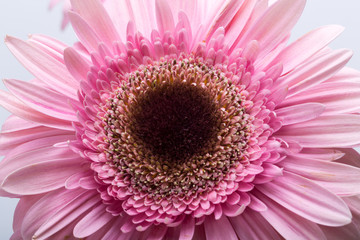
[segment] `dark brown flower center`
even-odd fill
[[[132,104],[129,109],[130,123],[129,129],[132,136],[141,144],[155,155],[168,160],[177,161],[183,161],[191,157],[196,153],[200,152],[209,145],[210,140],[216,136],[220,128],[220,113],[210,94],[204,89],[188,82],[175,81],[171,83],[167,82],[163,83],[149,90],[137,97],[137,101]]]

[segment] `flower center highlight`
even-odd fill
[[[219,70],[192,59],[184,59],[161,62],[156,62],[151,66],[143,66],[127,76],[119,76],[120,83],[110,95],[102,107],[101,115],[105,144],[99,146],[106,156],[107,165],[112,168],[116,186],[126,186],[127,194],[122,195],[114,190],[114,197],[118,199],[125,199],[128,194],[137,194],[145,195],[155,200],[166,198],[171,202],[175,198],[188,199],[210,191],[241,164],[246,164],[247,160],[246,155],[247,144],[252,134],[252,119],[246,112],[246,95],[241,87],[235,85]]]

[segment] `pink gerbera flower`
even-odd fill
[[[360,239],[360,155],[352,148],[360,145],[360,72],[344,67],[352,54],[347,49],[333,50],[326,46],[343,30],[338,26],[325,26],[310,32],[293,43],[288,43],[289,36],[305,5],[305,0],[280,0],[268,7],[266,0],[192,1],[106,1],[103,6],[99,0],[72,0],[68,17],[79,39],[78,43],[69,47],[49,37],[34,34],[27,42],[7,36],[6,44],[19,61],[35,76],[34,81],[4,80],[10,92],[0,92],[0,103],[13,114],[2,127],[1,150],[5,157],[0,166],[1,195],[20,198],[14,217],[14,239],[188,239]]]

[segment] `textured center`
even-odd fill
[[[209,140],[215,138],[220,127],[220,114],[210,94],[204,89],[188,82],[182,82],[178,81],[170,82],[168,81],[154,88],[150,89],[138,97],[136,102],[130,108],[130,131],[133,137],[142,144],[155,155],[157,155],[168,160],[178,161],[185,160],[207,147]]]

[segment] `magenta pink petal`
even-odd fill
[[[206,218],[204,223],[206,238],[208,240],[216,240],[221,239],[236,240],[238,239],[237,235],[229,220],[226,216],[224,216],[218,220],[216,220],[213,218]]]
[[[179,235],[179,240],[191,240],[193,237],[195,229],[195,222],[193,218],[191,217],[190,217],[185,218],[185,219],[181,225],[180,236]]]

